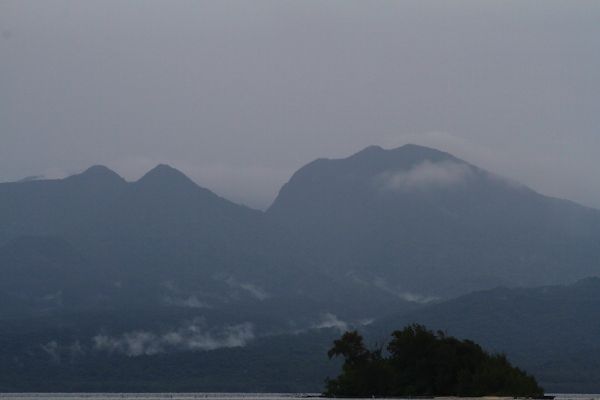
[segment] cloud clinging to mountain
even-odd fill
[[[149,331],[140,330],[128,332],[115,336],[104,334],[98,334],[93,338],[94,348],[99,351],[106,351],[112,353],[121,353],[129,356],[152,355],[176,350],[207,351],[221,348],[242,347],[255,338],[253,324],[247,323],[209,329],[199,320],[194,320],[176,329],[157,333]]]
[[[429,161],[422,162],[407,170],[397,171],[386,171],[375,178],[375,183],[385,189],[396,191],[405,191],[417,189],[428,189],[441,188],[463,184],[472,176],[473,172],[469,166],[463,163],[445,160],[441,162],[434,163]]]

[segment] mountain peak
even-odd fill
[[[83,174],[116,174],[115,172],[111,170],[107,167],[103,165],[93,165],[84,171]]]
[[[118,174],[107,167],[102,165],[95,165],[90,167],[83,172],[66,178],[67,180],[76,181],[90,180],[117,181],[124,182],[124,179]]]
[[[158,203],[160,207],[168,207],[175,213],[184,213],[179,209],[197,209],[197,207],[204,207],[215,211],[224,209],[228,207],[241,208],[220,197],[208,189],[197,184],[183,173],[177,169],[165,164],[159,164],[148,172],[142,177],[131,185],[130,192],[135,198],[134,202],[149,204],[154,208]]]
[[[408,144],[400,147],[389,149],[385,149],[379,146],[369,146],[358,152],[346,158],[334,159],[326,159],[318,163],[309,164],[303,168],[305,173],[307,169],[313,173],[323,173],[324,168],[335,174],[341,175],[353,174],[363,176],[372,176],[390,171],[408,170],[424,162],[436,163],[449,161],[451,162],[466,163],[448,153],[433,148],[412,144]]]
[[[438,149],[431,147],[409,143],[399,147],[389,150],[390,151],[395,152],[412,153],[424,155],[437,156],[441,156],[449,158],[455,158],[454,156],[448,153]]]
[[[403,158],[415,160],[415,161],[428,159],[432,161],[436,161],[446,159],[456,159],[455,157],[448,153],[429,147],[413,144],[406,144],[402,146],[390,149],[385,149],[376,145],[369,146],[347,158],[350,159],[364,159],[377,158],[396,159],[401,157]]]
[[[376,154],[385,152],[386,150],[381,147],[382,146],[374,145],[370,145],[365,148],[354,155],[360,155],[358,154],[367,155]]]
[[[166,164],[159,164],[148,172],[135,183],[138,184],[175,185],[197,186],[190,178],[180,171]]]
[[[407,144],[394,148],[395,149],[390,149],[390,151],[417,151],[428,152],[443,153],[443,152],[435,148],[422,145],[420,145],[412,143],[407,143]]]

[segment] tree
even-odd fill
[[[336,379],[328,380],[325,394],[329,396],[360,397],[381,396],[475,396],[492,395],[534,397],[543,396],[543,389],[539,387],[535,379],[520,369],[513,367],[503,354],[488,354],[477,344],[469,340],[460,340],[446,335],[442,332],[433,333],[423,326],[414,324],[393,332],[392,338],[387,347],[387,357],[383,356],[382,348],[367,350],[362,337],[357,331],[346,332],[340,339],[336,340],[328,353],[328,357],[343,356],[344,362],[341,374]]]
[[[371,351],[365,348],[362,336],[356,331],[351,331],[343,334],[342,339],[335,340],[333,346],[328,352],[329,358],[340,356],[344,357],[343,372],[337,379],[329,380],[327,382],[326,394],[330,396],[361,397],[369,397],[376,393],[383,393],[388,391],[387,385],[389,384],[391,376],[388,364],[382,356],[382,348]]]

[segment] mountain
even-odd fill
[[[260,240],[265,231],[260,212],[232,203],[197,185],[182,173],[166,165],[159,165],[136,182],[128,183],[124,189],[107,203],[87,224],[80,227],[80,231],[72,240],[81,244],[85,251],[122,272],[136,275],[156,273],[165,273],[164,280],[173,279],[185,267],[189,273],[208,274],[219,272],[225,274],[233,268],[238,272],[246,270],[243,264],[254,256],[253,250],[258,248],[252,244]]]
[[[92,217],[96,211],[104,207],[106,203],[118,195],[128,184],[114,172],[103,166],[93,166],[82,173],[63,179],[0,183],[0,245],[20,236],[60,236],[75,229],[81,224]]]
[[[442,303],[428,306],[416,312],[393,315],[379,321],[368,327],[372,340],[379,340],[393,330],[414,322],[424,324],[431,329],[442,330],[449,334],[471,339],[480,343],[489,350],[506,353],[509,359],[533,374],[548,392],[569,393],[597,393],[600,388],[600,278],[588,278],[570,285],[550,286],[531,288],[499,288],[471,293]]]
[[[442,302],[425,306],[415,311],[391,314],[364,326],[338,321],[336,326],[331,321],[290,333],[277,334],[262,332],[227,346],[217,330],[212,335],[201,322],[195,322],[196,336],[186,337],[186,329],[172,330],[190,342],[213,340],[216,344],[212,350],[198,348],[193,351],[175,347],[171,351],[160,347],[160,329],[177,321],[182,315],[173,316],[174,309],[164,313],[155,311],[120,316],[110,312],[111,327],[121,326],[129,335],[118,335],[113,331],[104,331],[103,341],[98,341],[98,321],[107,319],[95,313],[74,318],[64,317],[57,321],[38,319],[34,325],[22,320],[14,320],[0,325],[0,391],[45,390],[102,391],[110,390],[127,391],[219,391],[318,392],[324,388],[324,377],[335,377],[340,371],[339,360],[327,360],[326,352],[345,329],[359,329],[364,335],[368,346],[385,345],[390,339],[389,333],[413,323],[421,323],[431,329],[443,331],[450,335],[479,342],[487,351],[505,353],[513,364],[533,374],[547,393],[597,393],[600,388],[600,317],[600,278],[588,278],[570,285],[548,286],[529,288],[497,288],[472,293]],[[142,330],[133,326],[146,320],[154,318],[153,327]],[[239,335],[241,331],[229,328],[229,335]],[[110,339],[113,343],[112,352],[105,348]],[[100,370],[105,380],[95,380]]]
[[[59,238],[83,258],[78,268],[84,278],[104,289],[95,292],[91,284],[89,298],[104,299],[102,305],[122,303],[142,305],[216,308],[233,307],[241,302],[263,315],[275,312],[283,318],[287,306],[305,309],[293,315],[306,323],[329,313],[351,320],[375,318],[390,309],[409,310],[429,302],[496,285],[526,286],[567,282],[597,274],[600,257],[600,212],[566,201],[546,197],[518,184],[512,183],[444,152],[420,146],[408,145],[388,151],[373,145],[345,159],[318,159],[297,171],[265,214],[229,201],[200,186],[171,166],[159,165],[136,182],[128,182],[104,166],[94,166],[80,174],[60,180],[42,180],[0,184],[0,246],[22,238]],[[66,286],[76,275],[64,272],[63,281]],[[60,283],[60,270],[54,279]]]
[[[101,165],[64,179],[0,183],[0,299],[0,378],[0,390],[59,388],[117,390],[137,390],[153,381],[155,390],[221,390],[233,379],[230,371],[249,371],[235,390],[278,390],[321,387],[315,379],[331,370],[331,364],[307,350],[327,347],[334,333],[352,326],[363,327],[390,314],[412,319],[443,306],[442,301],[473,291],[499,286],[518,287],[566,283],[598,274],[600,262],[600,212],[563,200],[546,197],[443,152],[409,144],[391,151],[373,146],[342,160],[316,160],[295,173],[266,213],[233,203],[202,187],[171,166],[159,165],[135,182],[129,182]],[[547,359],[543,349],[553,349],[550,340],[521,360],[558,387],[574,387],[574,378],[540,367],[534,360],[564,360],[572,368],[588,359],[573,351]],[[170,374],[161,366],[181,363],[210,376],[200,384],[189,373]],[[541,298],[544,307],[560,307],[543,299],[541,289],[504,289],[509,296]],[[111,386],[89,386],[90,378],[116,365]],[[277,384],[266,385],[262,355],[278,366]],[[517,301],[497,316],[506,322],[521,310]],[[523,308],[521,323],[544,314],[533,306]],[[476,340],[496,347],[492,328]],[[130,369],[137,373],[130,386],[120,378]],[[493,291],[476,299],[482,303],[488,295],[496,305]],[[574,299],[579,294],[568,289],[563,295]],[[573,336],[587,326],[575,323]],[[223,367],[213,373],[208,360]],[[306,365],[312,365],[310,373],[301,372]],[[152,371],[148,382],[142,371]],[[580,315],[592,319],[589,309]],[[550,322],[539,321],[542,327],[551,327]],[[517,333],[533,336],[529,329]]]
[[[62,239],[53,237],[31,237],[19,237],[0,247],[0,264],[3,278],[0,282],[0,295],[3,299],[0,303],[0,315],[7,316],[17,316],[30,313],[35,314],[51,312],[62,307],[65,303],[81,305],[93,301],[89,286],[96,293],[100,290],[101,280],[97,279],[89,279],[94,272],[86,268],[86,260],[68,243]]]
[[[420,146],[408,145],[388,151],[373,145],[345,159],[319,159],[298,170],[283,188],[266,214],[229,201],[200,186],[171,166],[159,165],[136,182],[127,182],[106,167],[97,166],[63,180],[42,180],[0,184],[0,246],[22,237],[51,237],[63,239],[87,260],[81,268],[107,285],[134,294],[138,303],[172,301],[194,303],[221,307],[244,298],[263,307],[271,299],[288,298],[287,302],[320,303],[319,312],[334,312],[348,318],[374,318],[383,307],[413,308],[431,301],[497,285],[520,286],[561,283],[597,274],[600,261],[600,212],[567,201],[550,198],[499,177],[444,152]]]
[[[320,261],[321,267],[333,275],[352,279],[372,288],[395,293],[400,297],[424,300],[452,296],[473,290],[505,284],[526,286],[567,282],[600,273],[600,212],[566,201],[543,196],[526,187],[506,180],[444,152],[416,145],[406,145],[389,151],[373,145],[345,159],[319,159],[299,169],[284,186],[266,214],[270,219],[281,226],[294,229],[299,242]]]
[[[177,308],[188,318],[200,316],[217,325],[252,322],[260,329],[294,330],[299,326],[318,324],[323,315],[333,314],[352,319],[371,318],[384,304],[407,310],[413,305],[384,293],[371,296],[362,288],[335,280],[313,267],[316,263],[305,255],[285,229],[270,223],[263,213],[231,202],[196,184],[181,172],[167,165],[158,165],[136,182],[127,182],[106,167],[94,167],[67,179],[0,184],[0,219],[7,221],[0,228],[0,269],[11,277],[0,288],[0,296],[6,300],[6,307],[0,307],[0,317],[22,313],[32,316],[96,311],[108,309],[125,314],[145,309],[170,310]],[[146,328],[141,322],[135,329]],[[4,253],[17,255],[3,258]]]
[[[14,322],[10,328],[0,324],[0,392],[7,392],[163,392],[193,392],[316,393],[322,391],[325,377],[337,375],[339,368],[339,362],[327,360],[326,352],[339,331],[332,329],[322,329],[295,335],[281,335],[260,337],[244,342],[231,342],[229,346],[216,347],[209,351],[198,349],[194,351],[163,351],[159,348],[137,355],[128,354],[116,346],[112,352],[98,348],[93,341],[78,341],[76,336],[53,324],[49,326],[42,321],[34,326]],[[154,339],[145,332],[141,332],[136,336],[128,336],[134,347],[145,339],[149,342]],[[204,331],[198,331],[197,336],[190,339],[200,343],[216,340]],[[85,318],[77,322],[78,329],[86,329],[90,318]],[[58,333],[62,334],[62,341],[55,341]],[[28,336],[29,344],[25,343],[24,336]],[[104,345],[109,342],[97,340]]]

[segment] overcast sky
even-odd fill
[[[93,164],[105,164],[132,181],[159,162],[172,164],[200,184],[230,199],[264,209],[295,170],[316,157],[344,157],[372,144],[393,147],[410,142],[434,146],[549,194],[600,208],[600,1],[355,1],[106,1],[0,0],[0,182],[40,174],[52,177],[78,172]]]

